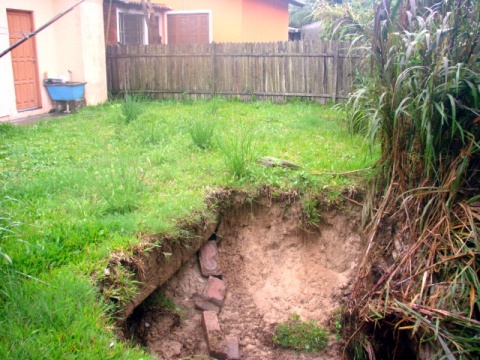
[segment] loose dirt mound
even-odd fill
[[[350,209],[346,212],[332,211],[323,213],[317,229],[308,231],[299,228],[300,209],[298,204],[284,204],[275,203],[240,209],[232,209],[225,213],[217,233],[219,260],[227,287],[227,295],[219,316],[220,325],[225,335],[238,335],[243,359],[338,359],[342,357],[341,343],[332,336],[326,350],[320,353],[301,353],[277,349],[273,346],[272,338],[277,324],[288,319],[291,314],[298,314],[305,320],[315,319],[319,324],[331,329],[332,315],[342,304],[348,294],[357,263],[364,250],[364,242],[359,233],[358,214]],[[201,322],[201,313],[194,309],[194,303],[207,281],[200,273],[196,258],[192,258],[166,285],[150,296],[146,302],[137,308],[127,323],[128,334],[164,359],[177,359],[194,354],[208,354]],[[159,308],[157,299],[169,298],[181,310],[173,313]]]

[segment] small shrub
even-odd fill
[[[314,320],[305,322],[301,321],[300,316],[296,314],[290,316],[289,321],[279,324],[276,330],[276,333],[273,338],[273,342],[277,345],[284,348],[288,348],[301,351],[310,351],[315,352],[324,349],[327,344],[327,340],[329,335],[323,328],[319,327]]]
[[[212,140],[216,124],[214,121],[206,119],[199,119],[191,122],[188,128],[189,133],[195,145],[202,149],[206,149],[212,146]]]
[[[145,100],[142,96],[134,94],[135,95],[126,94],[124,100],[122,104],[122,112],[124,119],[125,123],[128,124],[137,119],[145,110]]]

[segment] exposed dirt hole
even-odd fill
[[[303,230],[299,228],[300,205],[296,203],[269,203],[261,205],[244,206],[240,209],[232,208],[224,213],[215,236],[210,238],[218,245],[218,260],[227,289],[225,300],[218,317],[223,335],[238,335],[242,359],[342,359],[342,343],[333,334],[326,349],[318,353],[302,353],[275,348],[271,340],[278,323],[287,320],[290,315],[297,314],[306,320],[315,320],[329,330],[333,331],[332,317],[345,301],[350,291],[350,284],[355,274],[357,264],[364,251],[365,242],[359,232],[359,209],[332,210],[323,212],[316,229]],[[207,279],[200,274],[198,256],[194,256],[166,283],[149,296],[125,322],[125,336],[145,346],[162,359],[179,359],[194,355],[209,355],[201,320],[201,311],[195,309],[195,302],[204,289]]]

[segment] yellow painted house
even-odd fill
[[[303,6],[303,2],[292,0],[150,0],[153,6],[150,17],[155,23],[155,28],[158,33],[154,38],[149,40],[140,0],[104,0],[104,19],[108,44],[139,44],[160,43],[164,44],[183,43],[230,42],[260,42],[283,41],[288,40],[288,5]]]

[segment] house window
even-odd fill
[[[121,44],[138,44],[145,45],[149,44],[149,39],[147,25],[143,13],[137,10],[122,9],[122,11],[118,11],[117,15],[118,21],[118,42]],[[151,37],[154,44],[155,42],[155,37],[160,39],[160,16],[155,15],[158,26],[155,36]]]
[[[167,20],[168,42],[170,44],[206,43],[210,42],[210,13],[168,13]]]
[[[137,14],[119,13],[119,40],[121,44],[144,44],[144,16]]]

